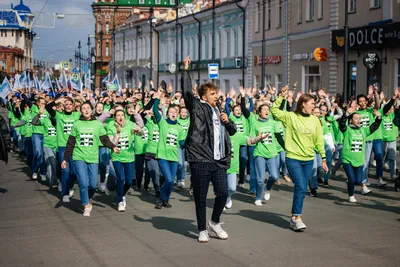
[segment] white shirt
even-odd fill
[[[221,132],[221,123],[218,109],[213,107],[208,103],[206,101],[200,100],[203,103],[205,103],[209,105],[212,111],[213,128],[213,132],[214,138],[213,142],[214,146],[214,160],[220,160],[222,156],[221,155],[221,136],[220,138]]]

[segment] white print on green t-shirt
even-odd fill
[[[52,127],[48,127],[48,135],[49,137],[53,137],[56,136],[56,128]]]
[[[158,130],[154,130],[153,132],[153,136],[152,141],[157,142],[159,141],[159,131]]]
[[[392,121],[384,121],[383,124],[384,122],[383,126],[384,124],[384,130],[389,131],[391,131],[393,129],[393,125]]]
[[[129,147],[129,135],[128,137],[127,133],[121,133],[117,147],[121,149],[122,150],[128,149]]]
[[[146,140],[148,139],[148,134],[149,132],[147,128],[144,128],[143,130],[144,134],[142,135],[141,139],[145,141]]]
[[[331,129],[331,123],[327,121],[326,124],[329,132]]]
[[[243,124],[240,120],[239,122],[235,123],[236,129],[238,134],[239,133],[244,133],[244,129]]]
[[[63,132],[65,135],[69,135],[71,134],[74,122],[75,121],[65,121],[64,124]]]
[[[365,116],[361,116],[360,121],[361,127],[366,128],[364,127],[369,127],[369,116],[367,115]]]
[[[272,144],[273,138],[272,136],[273,128],[272,126],[267,126],[265,127],[261,127],[258,131],[262,133],[263,135],[265,134],[269,134],[269,136],[262,141],[262,144],[269,145],[267,144]]]
[[[353,133],[352,135],[351,152],[362,152],[363,148],[363,135],[360,133]]]
[[[177,140],[178,136],[176,132],[168,132],[166,142],[167,145],[176,147],[177,145]]]
[[[93,133],[80,133],[80,146],[87,147],[89,147],[93,146],[94,139],[93,137]]]
[[[27,126],[30,127],[32,127],[32,120],[31,118],[28,122]]]
[[[185,133],[188,131],[189,126],[187,125],[182,125],[182,128]]]
[[[40,120],[47,118],[47,114],[41,114],[40,116]]]

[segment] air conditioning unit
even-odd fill
[[[242,66],[242,58],[237,58],[239,57],[235,58],[235,67],[237,68],[241,68]]]

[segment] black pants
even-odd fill
[[[193,191],[195,202],[197,222],[198,224],[198,230],[202,231],[206,230],[206,202],[209,185],[210,181],[213,183],[214,193],[216,196],[211,220],[216,223],[220,223],[220,217],[223,211],[227,198],[228,194],[227,177],[226,170],[219,167],[214,163],[190,163],[192,179],[193,183]]]

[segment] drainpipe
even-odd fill
[[[243,13],[243,20],[242,39],[242,75],[243,87],[245,87],[245,52],[246,36],[245,38],[246,30],[246,9],[248,5],[248,1],[245,8],[242,7],[236,2],[237,7],[241,9]]]
[[[199,26],[198,27],[198,62],[199,62],[200,62],[201,58],[201,52],[202,36],[201,25],[201,21],[196,18],[194,13],[192,13],[193,18],[197,21]],[[198,79],[198,87],[200,84],[200,65],[199,63],[197,65]]]
[[[159,70],[158,68],[159,64],[159,60],[160,44],[159,31],[154,27],[153,26],[153,31],[157,33],[157,65],[156,72],[157,78],[157,82],[153,84],[159,85],[157,84],[159,84]],[[157,90],[159,88],[157,87],[155,88],[153,88]]]
[[[285,18],[284,33],[285,38],[284,43],[284,51],[285,55],[284,62],[284,84],[288,84],[289,82],[288,72],[289,66],[289,56],[288,58],[289,49],[288,30],[289,32],[288,26],[289,28],[288,17],[288,1],[285,1],[284,18]]]

